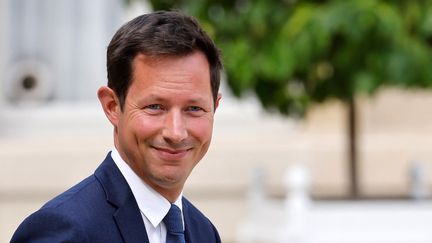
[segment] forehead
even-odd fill
[[[133,63],[133,74],[131,88],[130,92],[134,92],[153,91],[151,95],[158,95],[158,93],[167,93],[171,92],[178,93],[180,92],[185,93],[194,94],[198,96],[205,95],[211,95],[210,74],[208,60],[202,52],[197,51],[187,55],[177,56],[148,56],[140,54],[135,57]]]

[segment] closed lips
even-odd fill
[[[175,150],[167,148],[155,147],[153,147],[153,148],[162,152],[164,152],[172,154],[177,154],[188,151],[189,149],[190,151],[190,147],[188,150],[188,148],[182,149],[177,149]]]

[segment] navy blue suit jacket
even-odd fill
[[[141,213],[131,190],[126,181],[109,154],[94,174],[55,198],[24,220],[18,228],[11,239],[11,243],[34,242],[45,242],[49,243],[62,242],[92,242],[108,243],[112,242],[139,243],[149,243]],[[185,237],[187,243],[221,243],[220,238],[216,229],[208,219],[186,199],[182,198],[185,227]]]

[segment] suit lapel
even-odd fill
[[[185,224],[185,238],[187,243],[204,243],[202,242],[210,243],[208,242],[216,243],[220,243],[221,241],[217,231],[208,219],[193,206],[187,199],[183,198],[182,203],[183,201],[183,213]]]
[[[121,233],[123,238],[126,243],[136,243],[141,242],[149,243],[147,235],[143,221],[139,209],[135,210],[132,210],[136,204],[135,200],[134,202],[129,201],[118,208],[114,215],[114,218]]]
[[[132,192],[126,181],[112,159],[110,153],[109,153],[104,161],[95,172],[95,176],[97,177],[105,191],[106,195],[107,201],[116,208],[115,212],[113,215],[114,219],[125,242],[126,243],[149,243],[143,220],[137,204]]]
[[[185,200],[183,200],[183,213],[185,228],[185,238],[186,242],[191,243],[193,243],[193,238],[194,238],[191,231],[191,227],[188,226],[191,225],[191,219],[188,210],[187,206],[188,207],[185,203],[184,204]]]
[[[183,206],[183,214],[185,226],[185,239],[187,243],[194,243],[197,238],[197,232],[194,232],[194,229],[198,228],[196,227],[192,227],[190,226],[199,222],[195,222],[190,213],[189,206],[189,202],[183,198],[182,202]]]

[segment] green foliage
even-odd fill
[[[197,17],[222,50],[229,85],[234,93],[239,97],[246,91],[252,91],[256,93],[265,108],[271,109],[275,108],[284,114],[303,114],[311,104],[331,98],[335,98],[347,101],[358,93],[373,94],[380,86],[389,85],[428,88],[432,86],[432,52],[430,46],[432,42],[432,1],[422,0],[401,1],[393,0],[296,0],[205,0],[197,1],[151,0],[155,9],[181,9],[187,13]]]

